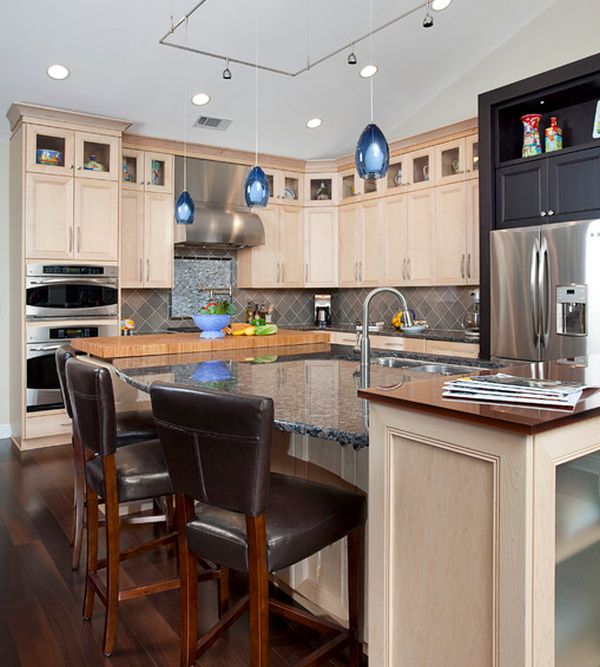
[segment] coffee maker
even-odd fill
[[[331,294],[314,294],[314,320],[315,326],[322,328],[331,326]]]

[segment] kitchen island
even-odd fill
[[[123,382],[116,382],[117,388],[128,387],[138,405],[147,404],[149,387],[155,381],[172,382],[241,393],[265,395],[273,398],[275,407],[275,434],[271,467],[277,471],[321,482],[368,491],[368,402],[358,397],[359,375],[359,356],[350,348],[319,341],[329,333],[303,332],[309,339],[301,344],[265,347],[229,348],[229,339],[222,340],[222,348],[181,354],[145,354],[156,341],[154,336],[135,336],[131,342],[142,356],[92,357],[93,362],[108,365]],[[317,612],[324,611],[341,621],[346,619],[347,594],[345,575],[345,545],[340,541],[288,570],[277,573],[276,580],[301,603]],[[394,357],[397,368],[379,363],[391,356],[374,353],[370,381],[387,387],[423,383],[430,377],[432,356],[398,354]],[[101,345],[89,339],[72,343],[81,350],[122,351],[127,342],[104,340]],[[167,336],[177,348],[180,334]],[[437,361],[456,364],[456,359],[436,358]],[[463,363],[475,364],[472,359]],[[276,335],[268,338],[276,342]]]
[[[600,391],[586,393],[573,413],[446,400],[442,398],[442,378],[393,388],[373,386],[358,393],[370,403],[369,489],[369,610],[378,609],[378,622],[369,624],[369,658],[379,667],[412,667],[416,665],[447,665],[451,667],[589,667],[600,664],[600,566]],[[516,376],[578,381],[600,387],[600,356],[547,363],[522,364],[505,370]]]

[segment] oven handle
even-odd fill
[[[70,342],[66,340],[62,343],[57,345],[52,345],[40,347],[32,347],[28,344],[28,351],[41,352],[50,351],[54,351],[58,349],[63,345]]]
[[[103,285],[107,287],[116,289],[117,283],[117,279],[75,278],[71,279],[59,278],[52,278],[48,279],[36,280],[27,279],[27,286],[34,285],[61,285],[80,284]]]

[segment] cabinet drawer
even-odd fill
[[[375,349],[385,349],[399,351],[403,351],[419,353],[424,353],[426,350],[426,341],[423,339],[415,339],[397,336],[371,336],[370,339],[371,347]]]
[[[71,421],[65,410],[53,411],[55,410],[46,413],[28,414],[26,416],[24,436],[28,439],[47,438],[54,436],[66,435],[70,435],[72,430]]]
[[[330,332],[330,344],[347,345],[354,346],[356,342],[356,335],[351,333],[339,332]]]
[[[466,343],[446,341],[438,341],[426,340],[426,353],[431,354],[449,356],[457,356],[469,358],[477,358],[479,355],[479,345],[475,343]]]

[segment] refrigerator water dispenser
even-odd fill
[[[556,286],[557,334],[569,336],[587,336],[587,314],[588,292],[587,285],[569,285],[565,286]]]

